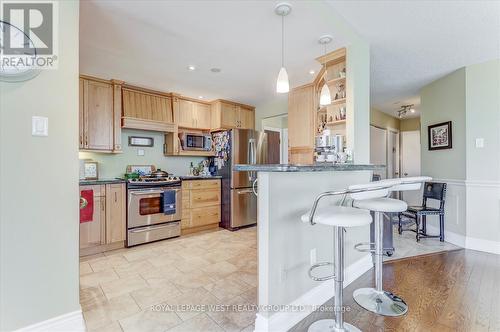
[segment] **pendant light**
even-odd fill
[[[326,62],[324,64],[324,83],[320,93],[320,100],[319,102],[320,106],[325,106],[330,105],[332,100],[330,90],[327,83],[327,78],[326,80],[327,75]],[[324,46],[324,55],[326,55],[326,50],[327,44],[328,44],[332,41],[332,37],[329,35],[324,35],[319,38],[319,43]]]
[[[288,75],[286,70],[284,66],[284,17],[290,13],[292,8],[290,4],[286,3],[279,3],[275,8],[275,13],[280,16],[281,16],[282,20],[282,41],[281,68],[278,75],[277,79],[276,88],[277,93],[289,93],[289,84]]]

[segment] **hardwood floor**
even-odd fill
[[[409,313],[405,316],[397,318],[379,316],[365,310],[355,303],[351,295],[355,289],[373,285],[373,268],[344,290],[344,304],[346,308],[345,321],[354,325],[363,331],[481,331],[500,331],[500,255],[489,254],[475,251],[462,249],[453,251],[393,261],[384,263],[384,289],[392,292],[403,298],[409,306]],[[314,312],[289,331],[306,331],[309,325],[316,320],[329,317],[328,313]]]

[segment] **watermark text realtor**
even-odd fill
[[[0,64],[4,69],[9,68],[57,69],[58,60],[58,5],[57,1],[7,1],[0,0]]]

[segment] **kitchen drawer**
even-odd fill
[[[212,180],[194,180],[184,181],[182,182],[183,188],[190,189],[214,189],[219,188],[220,190],[220,179],[216,179]]]
[[[220,189],[201,189],[199,190],[192,190],[190,194],[190,207],[193,208],[208,207],[206,206],[220,205],[221,199],[221,193]]]
[[[220,223],[220,206],[210,206],[212,207],[197,208],[191,210],[190,227],[197,227],[211,224]]]
[[[106,191],[105,190],[105,185],[82,185],[78,187],[80,191],[85,190],[93,190],[94,192],[94,197],[98,197],[105,196]]]

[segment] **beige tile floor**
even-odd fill
[[[257,302],[257,266],[256,231],[254,227],[232,232],[222,230],[167,240],[127,249],[121,249],[98,255],[83,257],[80,262],[80,301],[88,331],[139,331],[144,332],[155,331],[252,331],[256,313],[253,307]],[[239,310],[235,305],[242,305],[245,310]]]

